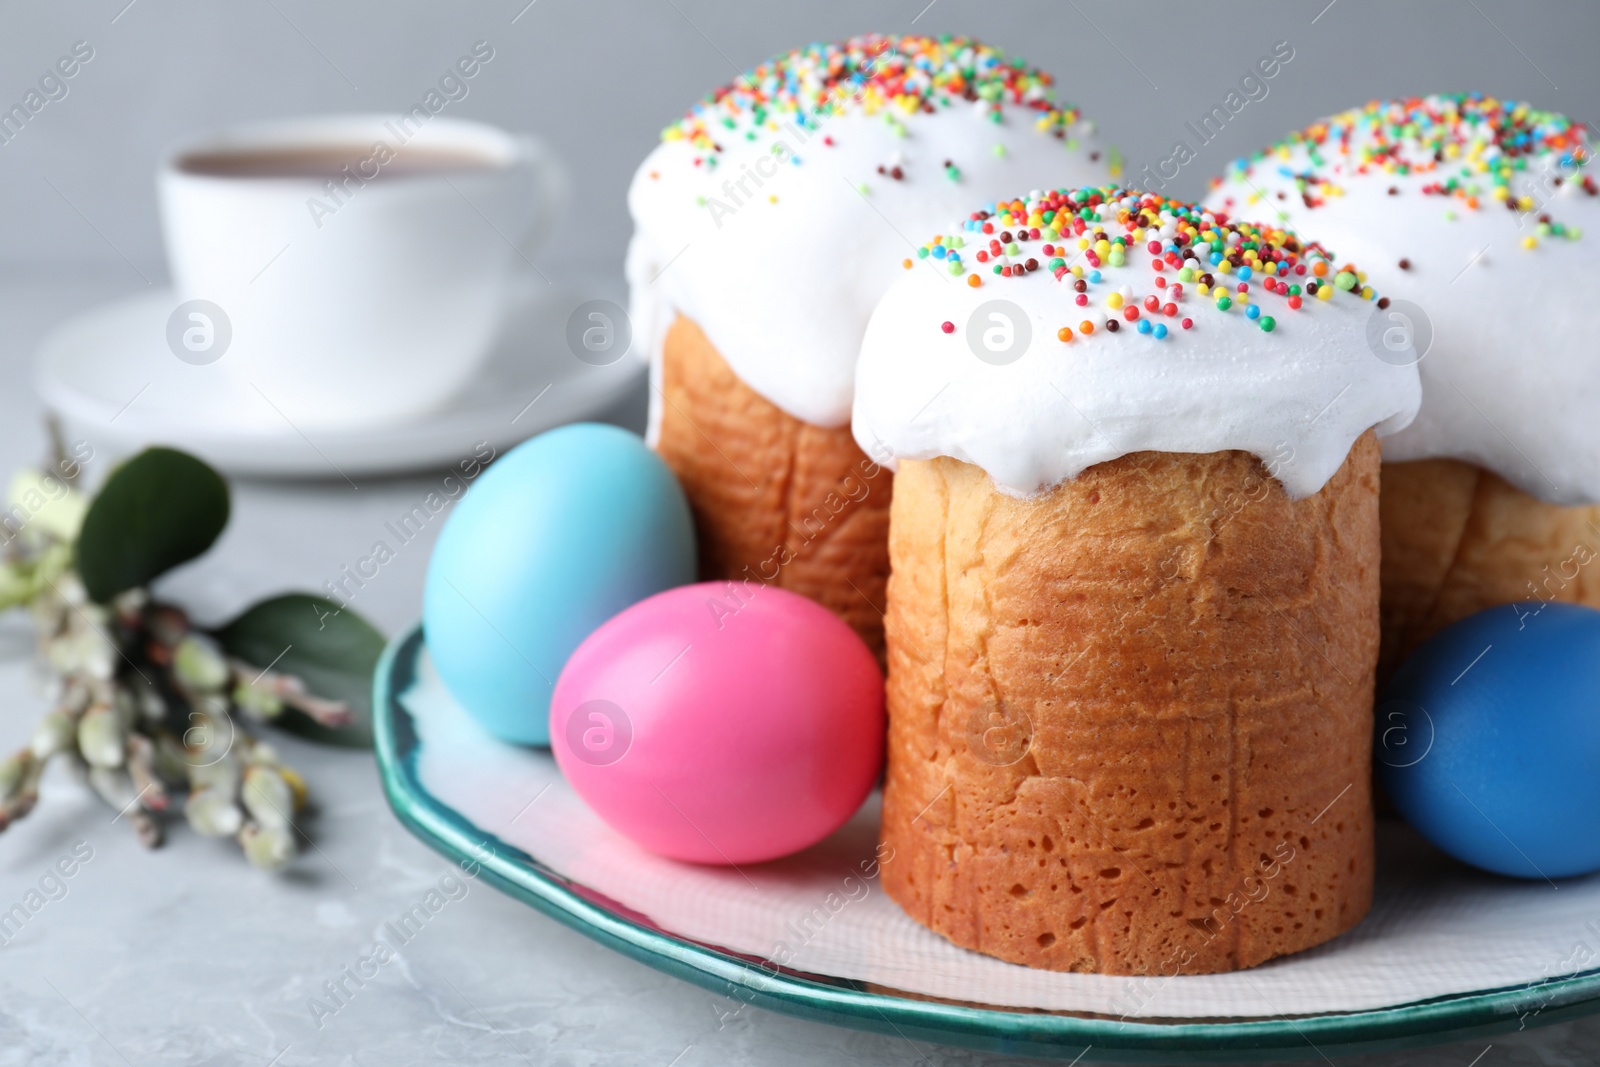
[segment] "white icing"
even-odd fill
[[[662,360],[665,335],[674,317],[673,310],[653,283],[658,270],[651,246],[636,233],[629,244],[625,261],[625,274],[629,287],[629,316],[632,333],[629,352],[648,361],[650,394],[647,412],[646,442],[653,448],[658,444],[663,411]]]
[[[752,141],[730,134],[715,170],[694,165],[695,150],[685,141],[663,142],[648,156],[632,181],[628,202],[637,227],[627,261],[634,333],[657,369],[664,332],[678,312],[695,321],[745,384],[783,410],[804,422],[833,428],[850,419],[855,359],[873,306],[902,270],[901,263],[935,228],[993,198],[1049,183],[1104,184],[1110,176],[1110,152],[1083,120],[1060,139],[1035,127],[1040,112],[1007,102],[999,125],[987,117],[987,106],[963,104],[900,117],[906,136],[896,136],[884,118],[855,111],[824,119],[813,132],[786,125]],[[778,162],[771,148],[780,142],[801,163]],[[750,178],[743,194],[735,183],[760,165],[760,187]],[[660,390],[652,391],[652,431],[659,425]],[[876,172],[879,166],[903,168],[903,181]],[[959,181],[945,175],[946,159],[960,168]]]
[[[1526,217],[1489,198],[1491,179],[1483,173],[1465,178],[1482,186],[1482,209],[1472,211],[1459,198],[1422,194],[1422,186],[1460,174],[1460,164],[1421,174],[1352,173],[1335,149],[1323,149],[1327,165],[1317,171],[1344,190],[1316,208],[1306,207],[1285,167],[1293,174],[1312,170],[1303,147],[1295,147],[1285,161],[1274,155],[1228,177],[1206,200],[1206,206],[1252,219],[1278,210],[1296,230],[1328,246],[1339,263],[1349,260],[1382,274],[1379,292],[1420,306],[1433,330],[1432,346],[1419,365],[1423,387],[1422,408],[1411,426],[1384,441],[1385,460],[1402,461],[1441,457],[1460,459],[1490,469],[1535,497],[1562,504],[1600,503],[1600,359],[1596,358],[1597,303],[1584,291],[1600,234],[1600,199],[1583,192],[1575,181],[1549,185],[1545,177],[1557,173],[1555,156],[1534,157],[1511,181],[1513,195],[1535,197],[1535,210]],[[1541,213],[1589,234],[1578,239],[1543,237],[1532,250],[1522,247]],[[1403,256],[1411,269],[1397,268]]]
[[[1295,499],[1317,492],[1343,463],[1353,442],[1370,427],[1389,434],[1411,421],[1421,392],[1415,368],[1382,361],[1368,348],[1365,332],[1373,304],[1345,291],[1288,311],[1284,297],[1250,289],[1277,326],[1270,334],[1235,307],[1222,313],[1185,283],[1177,317],[1154,316],[1172,332],[1163,340],[1139,333],[1125,320],[1116,334],[1105,331],[1105,295],[1126,284],[1139,299],[1152,290],[1149,255],[1136,248],[1124,268],[1101,267],[1106,281],[1089,287],[1090,307],[1076,306],[1073,288],[1043,269],[1013,279],[988,276],[980,289],[929,270],[911,271],[885,295],[868,327],[859,361],[853,427],[862,448],[885,447],[895,458],[953,457],[982,467],[1003,492],[1030,496],[1092,466],[1137,451],[1200,453],[1239,449],[1258,455]],[[978,358],[967,339],[969,321],[982,304],[998,298],[1013,302],[1029,322],[1031,342],[1015,362],[998,366]],[[1097,324],[1094,334],[1060,342],[1056,329],[1088,319]],[[1190,331],[1178,325],[1186,315],[1195,321]],[[1041,258],[1038,242],[1023,254]]]

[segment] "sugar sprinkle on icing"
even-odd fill
[[[1218,313],[1241,315],[1267,334],[1276,330],[1277,318],[1264,310],[1281,300],[1283,312],[1299,312],[1309,300],[1327,301],[1342,293],[1387,305],[1368,282],[1366,272],[1353,264],[1338,265],[1330,252],[1290,230],[1243,221],[1156,194],[1109,186],[1041,191],[989,204],[960,221],[956,233],[937,235],[917,249],[918,259],[930,260],[975,289],[986,283],[1042,274],[1075,291],[1074,304],[1091,312],[1092,317],[1058,327],[1056,338],[1069,343],[1074,335],[1130,329],[1159,341],[1196,325],[1193,318],[1181,313],[1197,299]]]
[[[1600,194],[1593,176],[1584,172],[1594,156],[1586,127],[1562,114],[1479,94],[1440,94],[1372,102],[1324,119],[1247,158],[1235,161],[1214,187],[1229,181],[1247,182],[1257,167],[1275,167],[1279,176],[1292,179],[1304,205],[1314,210],[1343,195],[1346,181],[1427,176],[1420,186],[1399,182],[1387,186],[1388,195],[1399,196],[1409,189],[1446,200],[1446,218],[1500,206],[1525,215],[1539,210],[1548,196],[1536,197],[1515,187],[1519,178],[1542,180],[1554,188],[1573,181],[1589,196]],[[1582,232],[1540,211],[1531,232],[1519,243],[1531,250],[1544,238],[1578,239]]]
[[[1078,108],[1054,102],[1053,76],[997,49],[964,36],[898,36],[867,34],[839,42],[815,42],[770,59],[704,97],[682,119],[663,130],[663,141],[685,141],[695,149],[695,164],[714,169],[731,139],[757,140],[788,125],[812,131],[829,117],[854,112],[878,117],[903,135],[906,122],[918,114],[964,105],[980,109],[994,124],[1005,122],[1004,104],[1033,110],[1036,129],[1065,140],[1081,117]],[[944,170],[953,181],[960,178],[960,167],[947,161]]]

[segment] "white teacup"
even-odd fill
[[[288,419],[296,429],[357,427],[392,421],[433,408],[448,399],[477,372],[496,335],[512,273],[551,229],[564,197],[564,172],[537,141],[474,122],[418,113],[407,115],[350,115],[274,121],[237,127],[183,144],[170,153],[157,178],[165,245],[179,302],[168,332],[175,354],[259,395],[266,402],[237,418],[263,424]]]

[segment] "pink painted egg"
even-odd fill
[[[724,582],[677,587],[633,605],[595,630],[572,654],[554,687],[550,723],[552,750],[573,788],[609,825],[651,851],[683,861],[735,865],[765,861],[804,849],[834,832],[858,809],[880,774],[885,744],[884,677],[868,648],[852,629],[814,601],[774,587]]]

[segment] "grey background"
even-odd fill
[[[0,472],[40,457],[40,410],[25,383],[33,344],[61,318],[164,278],[151,175],[163,146],[192,132],[243,119],[317,112],[396,110],[417,100],[475,40],[488,40],[497,56],[446,111],[544,135],[573,168],[575,204],[543,256],[544,269],[619,269],[629,227],[622,197],[632,171],[667,122],[736,70],[803,41],[873,30],[974,33],[1057,73],[1061,98],[1081,105],[1127,153],[1131,171],[1156,160],[1277,41],[1289,41],[1296,56],[1172,184],[1172,193],[1196,197],[1225,162],[1321,115],[1379,96],[1473,88],[1600,120],[1600,82],[1593,63],[1600,4],[1475,1],[1378,3],[1367,0],[1110,4],[1085,0],[756,3],[727,0],[652,0],[335,3],[311,0],[13,0],[0,6],[0,108],[17,101],[76,40],[90,41],[96,56],[0,155]],[[447,868],[396,824],[379,794],[370,755],[283,743],[318,799],[316,843],[281,880],[259,878],[226,847],[175,828],[164,852],[147,855],[70,779],[49,780],[39,812],[0,837],[0,901],[14,901],[73,840],[91,840],[98,856],[70,891],[0,953],[0,1064],[616,1064],[1008,1064],[1016,1061],[847,1031],[758,1011],[701,991],[596,946],[500,894],[476,888],[326,1031],[308,1026],[304,1000]],[[421,476],[361,481],[362,485],[235,484],[235,521],[210,557],[175,574],[163,592],[214,621],[283,588],[314,588],[360,554],[437,479]],[[1592,1064],[1600,1047],[1600,1018],[1519,1034],[1339,1063],[1344,1067]],[[29,681],[26,619],[0,617],[0,750],[23,738],[44,706]],[[389,565],[355,605],[391,634],[415,619],[433,529]]]
[[[240,119],[336,111],[393,111],[415,102],[474,41],[487,40],[497,55],[447,112],[542,134],[567,157],[577,178],[575,204],[548,254],[599,264],[619,264],[629,229],[623,199],[628,179],[663,127],[708,89],[763,58],[801,42],[865,32],[965,32],[1013,50],[1058,75],[1060,98],[1079,104],[1125,151],[1133,169],[1169,154],[1174,140],[1278,41],[1290,41],[1296,57],[1182,174],[1172,191],[1194,197],[1226,162],[1316,118],[1376,96],[1475,89],[1600,120],[1600,79],[1594,75],[1593,49],[1600,36],[1600,6],[1575,0],[1434,0],[1427,2],[1326,1],[1108,4],[1083,0],[904,0],[832,0],[802,3],[697,0],[479,0],[340,3],[294,0],[72,0],[13,3],[0,16],[0,105],[15,102],[74,41],[88,40],[97,54],[15,141],[0,148],[0,259],[30,266],[128,260],[155,279],[162,263],[150,174],[164,146],[187,134]]]

